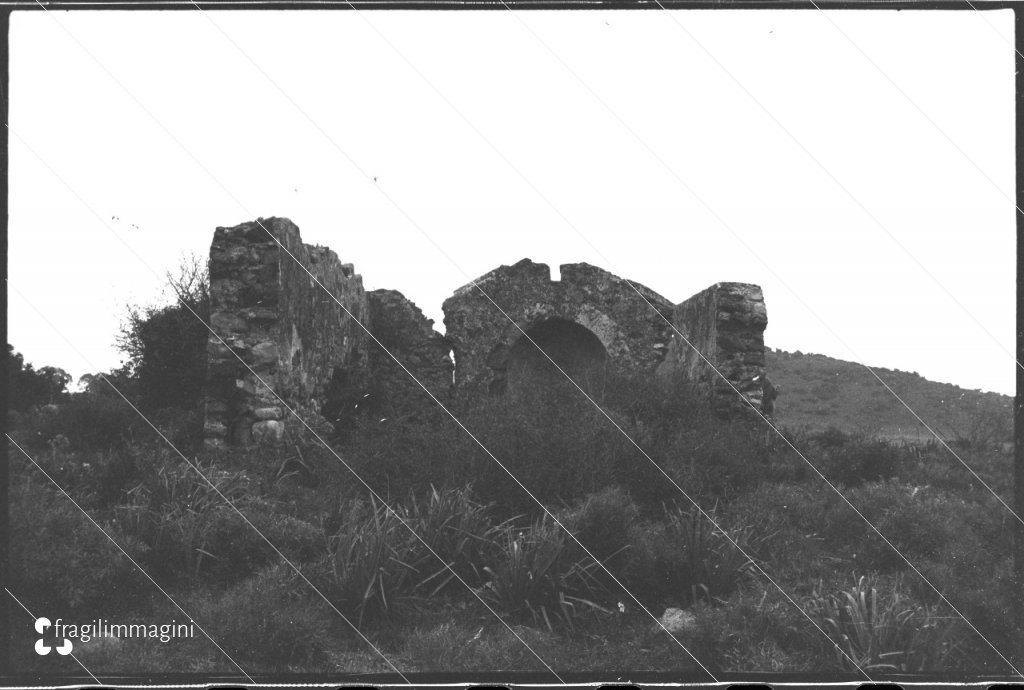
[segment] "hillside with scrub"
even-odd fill
[[[437,406],[410,416],[352,410],[332,427],[321,420],[292,424],[280,444],[208,450],[198,443],[205,329],[178,306],[131,311],[120,340],[129,360],[124,369],[86,377],[79,392],[68,392],[69,376],[54,367],[35,368],[8,346],[9,590],[35,615],[74,620],[168,621],[189,616],[206,633],[165,643],[144,639],[97,638],[74,645],[76,658],[97,677],[187,671],[209,674],[329,674],[338,679],[445,673],[530,672],[543,683],[584,671],[599,679],[664,671],[686,678],[767,672],[876,680],[906,673],[941,673],[949,677],[1005,676],[1024,665],[1024,639],[1016,622],[1023,584],[1012,576],[1012,536],[1012,469],[1005,427],[991,428],[990,408],[1001,416],[1003,399],[930,382],[910,374],[878,371],[918,413],[940,425],[958,454],[907,432],[885,390],[855,365],[817,356],[769,352],[768,372],[781,389],[777,419],[796,450],[766,434],[760,419],[713,417],[694,392],[675,381],[624,377],[608,381],[594,404],[557,380],[461,411],[461,427]],[[28,675],[82,672],[72,658],[36,655],[31,618],[13,610],[9,652],[15,672]],[[201,275],[184,290],[198,314],[208,305]]]
[[[821,431],[831,427],[875,437],[919,443],[935,440],[936,434],[945,441],[965,444],[1008,443],[1013,441],[1012,397],[1004,395],[962,388],[956,385],[931,381],[914,372],[906,372],[841,360],[823,355],[797,352],[793,353],[769,348],[766,352],[766,368],[771,378],[781,390],[776,412],[779,422],[788,427]]]

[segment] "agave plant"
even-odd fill
[[[360,503],[353,506],[348,523],[331,539],[328,593],[332,601],[343,613],[354,614],[360,626],[365,619],[388,615],[398,603],[414,600],[420,574],[415,561],[417,556],[410,534],[399,517],[386,506],[374,501],[366,514],[361,514]]]
[[[754,567],[754,563],[743,552],[749,552],[752,543],[767,538],[759,535],[753,525],[730,529],[728,537],[694,507],[687,511],[676,506],[666,510],[666,533],[684,554],[682,581],[687,583],[691,600],[695,601],[702,596],[706,598],[731,592]]]
[[[118,507],[116,512],[123,528],[129,534],[141,540],[156,554],[161,554],[165,564],[180,570],[188,577],[197,578],[205,560],[218,557],[209,550],[209,539],[217,514],[232,511],[225,498],[240,507],[247,501],[247,478],[243,472],[216,471],[209,467],[196,469],[184,463],[163,464],[159,469],[127,492],[128,499],[126,505]]]
[[[421,574],[420,589],[429,597],[446,589],[456,581],[456,574],[471,586],[480,586],[486,577],[479,565],[494,559],[501,549],[498,540],[507,523],[495,524],[490,521],[489,507],[473,501],[470,488],[438,490],[432,486],[427,499],[419,502],[414,495],[410,497],[409,508],[402,513],[415,532],[430,548],[422,548],[416,564]]]
[[[545,516],[528,529],[518,532],[508,524],[504,527],[505,547],[500,560],[494,567],[488,566],[483,569],[491,577],[481,590],[481,594],[491,605],[514,618],[528,618],[553,630],[557,622],[571,629],[575,620],[586,610],[606,610],[591,599],[601,586],[593,574],[601,566],[589,556],[577,557],[578,552],[567,543],[565,531]]]
[[[833,643],[839,666],[850,670],[907,672],[940,671],[947,667],[951,656],[959,646],[956,622],[937,617],[930,609],[914,604],[902,594],[899,579],[882,597],[873,581],[862,575],[849,590],[823,596],[819,582],[808,605],[808,612],[820,621]]]

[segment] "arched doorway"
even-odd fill
[[[513,394],[523,394],[554,385],[573,385],[566,380],[566,375],[589,395],[600,395],[604,388],[607,364],[607,353],[605,347],[595,334],[585,327],[563,318],[550,318],[535,325],[516,341],[508,351],[506,370],[507,390]]]

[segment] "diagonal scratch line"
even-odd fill
[[[137,97],[120,82],[73,34],[64,27],[62,22],[54,16],[54,19],[58,24],[82,49],[93,61],[105,71],[110,78],[122,88],[129,97],[133,99],[136,103],[156,124],[162,128],[165,132],[186,154],[190,156],[197,165],[242,209],[251,216],[252,214],[211,172],[196,158],[194,154],[177,139],[158,118],[157,118],[139,101]],[[513,480],[528,493],[531,497],[542,509],[547,514],[586,552],[589,557],[593,559],[621,586],[622,586],[610,571],[581,544],[570,531],[565,528],[550,511],[531,494],[526,489],[516,477],[510,473],[500,461],[488,450],[480,442],[446,407],[411,374],[387,349],[383,350],[408,374],[454,420]],[[676,643],[679,646],[691,656],[698,665],[714,679],[714,677],[688,649],[673,635],[664,626],[647,608],[643,606],[630,591],[623,587],[623,590],[627,592],[648,615],[663,629],[669,634]],[[369,334],[368,329],[352,315],[353,321],[358,324]],[[351,314],[335,297],[334,299],[347,313]],[[276,238],[264,228],[263,229],[277,242]],[[379,341],[370,334],[370,337],[374,339],[380,345]],[[319,284],[321,283],[314,277],[312,278]],[[53,16],[49,11],[48,15]],[[321,288],[325,289],[321,284]]]
[[[207,170],[208,174],[210,173]],[[969,624],[971,623],[968,620]],[[84,46],[82,46],[84,50]],[[113,79],[113,75],[111,75]],[[136,102],[138,102],[136,98]],[[143,106],[143,110],[145,110]],[[167,131],[165,127],[165,131]],[[193,157],[195,161],[195,157]],[[89,52],[86,50],[86,52]],[[91,53],[90,53],[90,56],[91,56]],[[414,67],[414,70],[415,70],[415,67]],[[115,81],[118,81],[115,79]],[[138,104],[141,105],[141,103]],[[266,228],[263,228],[265,230]],[[272,238],[272,235],[271,235],[271,238]],[[287,249],[286,249],[286,252],[287,252]],[[414,380],[415,380],[415,377],[414,377]],[[941,596],[941,593],[940,593],[940,596]],[[94,57],[93,59],[95,59]],[[148,113],[148,111],[146,111]],[[301,264],[299,264],[301,266]],[[424,390],[426,390],[425,388]],[[739,392],[737,391],[737,393]],[[458,422],[458,420],[456,420]],[[497,461],[497,459],[495,459]],[[805,459],[805,461],[807,460]],[[515,478],[513,477],[513,479]],[[876,531],[878,531],[877,529]],[[354,7],[353,7],[354,10]],[[378,34],[379,34],[379,31]],[[197,163],[198,163],[198,160]],[[269,234],[269,231],[268,234]],[[400,364],[400,361],[399,364]],[[422,387],[422,384],[421,384]],[[973,629],[973,626],[972,626]],[[1001,653],[1000,656],[1001,656]],[[81,45],[81,43],[80,44]],[[423,76],[421,75],[421,76]],[[119,83],[120,84],[120,82]],[[152,117],[152,115],[151,116]],[[180,145],[180,143],[179,144]],[[205,170],[205,168],[204,169]],[[324,287],[322,286],[322,287]],[[407,371],[408,372],[408,370]],[[428,392],[429,393],[429,391]],[[450,414],[452,414],[450,413]],[[868,524],[870,524],[868,523]],[[989,644],[991,644],[989,643]],[[382,37],[383,38],[383,37]],[[77,40],[77,39],[76,40]],[[408,60],[407,61],[408,61]],[[122,87],[123,88],[123,87]],[[134,97],[134,96],[133,96]],[[158,122],[159,122],[159,121]],[[168,133],[169,133],[169,132]],[[536,187],[535,188],[536,188]],[[226,189],[225,189],[226,190]],[[293,257],[294,258],[294,257]],[[340,304],[340,303],[339,304]],[[343,306],[343,305],[342,305]],[[344,308],[344,307],[343,307]],[[396,360],[397,361],[397,360]],[[403,368],[404,369],[404,368]],[[468,430],[467,430],[468,431]],[[482,447],[482,446],[481,446]],[[507,470],[506,471],[507,471]],[[834,487],[835,488],[835,487]],[[872,526],[873,527],[873,526]],[[881,534],[881,533],[880,533]],[[884,537],[883,538],[884,538]],[[582,545],[581,545],[582,546]]]
[[[980,329],[1023,370],[1024,365],[989,331],[971,311],[967,309],[953,293],[901,242],[893,234],[815,155],[779,120],[687,29],[679,22],[674,13],[667,10],[659,0],[653,0],[692,41],[776,124],[864,213],[880,229],[961,309]],[[729,226],[719,219],[722,224],[739,239]],[[787,284],[783,283],[787,289],[793,292]],[[811,311],[814,316],[820,320],[816,313]],[[815,1],[809,0],[813,6]],[[762,259],[761,263],[767,268]]]
[[[873,60],[861,46],[857,43],[819,6],[815,0],[807,0],[865,59],[875,70],[889,82],[891,86],[931,124],[933,128],[947,140],[967,162],[971,164],[991,185],[998,192],[1008,201],[1012,203],[1018,213],[1024,213],[1014,201],[961,146],[899,86],[894,79]],[[1002,38],[1002,36],[981,12],[969,0],[965,0],[970,7]],[[1014,48],[1015,53],[1020,53]]]
[[[535,38],[663,167],[724,227],[741,243],[743,247],[767,269],[775,279],[787,289],[828,331],[839,342],[850,351],[859,366],[865,369],[905,408],[930,432],[945,449],[949,452],[1019,521],[1024,525],[1024,519],[1013,510],[998,493],[977,474],[915,410],[881,378],[873,368],[861,362],[861,357],[814,309],[745,242],[721,216],[693,190],[672,167],[633,129],[527,24],[506,4],[512,14]],[[562,218],[607,265],[612,265],[608,258],[565,216],[534,186],[534,190]],[[674,326],[652,305],[648,303],[659,317],[675,330]],[[639,295],[644,297],[631,282],[627,281]],[[715,58],[698,42],[700,46],[710,57]],[[515,170],[510,161],[502,157],[506,163]],[[747,95],[756,100],[748,90]],[[718,63],[724,72],[725,67]],[[786,130],[790,137],[796,138]],[[767,112],[763,105],[757,103]],[[482,133],[476,132],[483,138]],[[775,120],[783,128],[782,124]]]
[[[476,132],[478,136],[494,150],[496,154],[504,160],[509,166],[511,168],[516,172],[517,172],[522,179],[543,199],[550,205],[551,205],[552,209],[556,211],[556,213],[562,217],[573,229],[575,231],[580,235],[580,237],[584,239],[595,251],[596,252],[604,258],[603,254],[596,249],[589,241],[586,237],[579,232],[579,231],[571,221],[567,218],[549,201],[547,199],[540,191],[540,190],[536,188],[536,186],[532,184],[532,182],[521,173],[498,149],[481,133],[480,130],[475,127],[458,109],[438,90],[411,62],[399,51],[395,47],[388,39],[381,34],[379,30],[378,31],[374,25],[364,18],[364,22],[365,20],[369,26],[376,32],[381,39],[391,47],[393,51],[401,57],[410,67],[418,75],[432,88],[445,102],[447,104],[452,108],[452,110],[456,112],[464,121],[468,126]],[[812,469],[815,469],[815,472],[820,475],[822,479],[826,481],[833,490],[834,491],[846,502],[852,507],[868,525],[886,541],[886,543],[890,545],[893,549],[897,551],[898,554],[909,565],[923,578],[929,585],[932,589],[936,591],[943,600],[948,604],[959,614],[959,611],[955,609],[952,605],[939,590],[932,585],[930,581],[929,582],[926,577],[925,579],[922,573],[921,575],[920,571],[910,563],[902,553],[900,553],[896,547],[891,544],[891,542],[882,535],[870,522],[859,511],[848,501],[836,487],[829,482],[828,481],[816,468],[812,465],[811,464],[803,454],[796,450],[796,448],[792,446],[792,445],[773,424],[762,415],[759,414],[761,413],[755,409],[757,408],[754,408],[766,423],[768,423],[771,428],[785,440],[798,454],[806,463],[812,467]],[[695,348],[689,341],[678,330],[675,326],[664,317],[665,316],[659,313],[661,312],[658,312],[659,316],[668,323],[670,327],[672,327],[673,330],[680,335],[680,337],[684,339],[690,347],[694,349],[694,351],[698,353],[705,361],[708,361],[706,357]],[[1000,657],[1004,659],[1009,665],[1009,661],[1003,656],[999,650],[994,647],[990,641],[975,628],[973,624],[971,624],[969,620],[968,620],[960,614],[964,619],[965,622],[978,634],[982,637],[989,646],[993,648]],[[713,209],[712,209],[699,197],[695,194],[694,193],[695,198],[696,198],[703,203],[708,210],[717,218],[718,218],[727,229],[735,235],[735,233],[723,220],[719,217],[717,213],[715,213]],[[725,380],[736,393],[746,402],[753,407],[753,405],[743,396],[742,395],[732,384],[732,383],[727,380],[713,365],[711,365],[715,370],[718,375]],[[646,303],[653,308],[653,305],[650,305],[650,303],[640,292],[630,281],[626,281],[639,295],[640,293],[641,298],[643,298]],[[672,172],[681,183],[689,189],[689,188],[681,179],[678,175],[675,175],[674,171],[669,168],[670,172]],[[799,295],[797,295],[798,299],[800,299],[801,303],[804,303],[804,304],[808,309],[813,314],[817,317],[817,314],[806,305],[803,301],[803,300],[799,298]],[[481,289],[479,287],[474,281],[473,284],[480,292],[486,296],[486,293]],[[767,266],[759,256],[755,253],[754,255],[760,260],[763,265],[764,265],[771,271],[770,267],[767,267]],[[399,207],[395,204],[397,208],[401,211],[406,218],[410,217]],[[426,236],[426,234],[419,226],[419,225],[414,222],[415,227],[425,234]],[[437,247],[437,245],[427,234],[428,239]],[[783,281],[780,278],[780,283],[781,281],[789,290],[788,284],[787,284]],[[321,285],[321,286],[329,295],[330,293],[325,287]],[[751,251],[749,247],[749,245],[748,247],[744,241],[744,246],[749,250],[747,251]],[[273,235],[267,231],[268,235],[270,235],[276,242],[276,238],[273,238]],[[621,122],[622,120],[613,112],[612,114],[616,116],[620,121]],[[869,368],[869,371],[873,371],[872,372],[878,379],[877,374],[874,374],[874,371]],[[517,328],[521,331],[523,330],[516,324]],[[389,200],[391,199],[390,196],[385,193]],[[301,262],[300,264],[296,259],[296,261],[301,267]],[[358,13],[362,18],[362,13]],[[446,255],[442,249],[442,254]],[[491,301],[489,297],[488,298],[493,304],[493,300],[492,299]],[[996,498],[1000,500],[997,494]],[[685,492],[683,492],[683,495],[686,496]],[[772,271],[773,275],[775,275],[774,271]],[[885,387],[887,388],[891,391],[891,388]],[[901,402],[902,402],[902,399],[898,398]],[[657,467],[657,463],[654,463],[656,467]],[[1012,664],[1010,664],[1011,668],[1013,668]],[[693,194],[692,190],[690,190],[692,195]],[[289,250],[285,249],[286,253]],[[593,93],[592,89],[590,93]],[[739,239],[738,235],[736,239]],[[295,256],[291,258],[295,259]],[[457,263],[456,265],[455,263],[456,267],[458,267]],[[319,281],[315,281],[318,283],[319,285]],[[343,304],[341,308],[344,308]],[[844,342],[841,340],[840,338],[840,342]],[[536,347],[536,343],[532,343],[535,345]],[[682,491],[681,487],[679,491]],[[392,201],[393,205],[395,202]],[[263,228],[265,230],[266,232],[266,228]],[[311,273],[310,275],[312,277],[313,277]],[[883,380],[883,385],[885,385]],[[831,328],[828,329],[831,331]],[[550,357],[547,358],[550,360]],[[632,442],[632,439],[629,440]],[[653,463],[653,460],[650,461]],[[596,98],[596,94],[594,94],[595,96]],[[294,101],[292,101],[293,103],[294,105]],[[635,134],[634,132],[634,136],[636,136]],[[641,139],[641,143],[643,143],[642,141]],[[659,160],[661,160],[660,158],[659,156]],[[384,193],[383,191],[382,189],[382,193]],[[282,244],[282,248],[284,248]],[[314,280],[316,280],[315,278],[314,276]],[[819,316],[819,320],[821,320]],[[828,327],[826,323],[826,327]],[[545,352],[545,356],[547,356]],[[710,366],[710,362],[708,362],[709,364]],[[867,365],[863,365],[861,366],[865,366]],[[627,438],[629,438],[628,436],[627,434]],[[643,452],[642,450],[641,448],[641,452]],[[648,455],[648,459],[650,459],[649,457]],[[677,484],[677,488],[679,488],[678,486]],[[464,270],[463,273],[465,274]],[[824,324],[823,320],[822,323]],[[354,6],[353,9],[355,9]],[[625,124],[624,121],[623,124]],[[278,244],[280,244],[279,241]],[[451,260],[450,257],[449,260]],[[497,306],[496,303],[495,306]],[[655,311],[657,311],[656,308]],[[906,405],[906,403],[903,404]],[[961,462],[963,462],[962,459]],[[687,498],[689,498],[688,495]],[[340,301],[339,304],[340,306]],[[507,318],[507,313],[506,316]],[[634,444],[635,446],[635,441]],[[780,590],[781,592],[781,587]],[[262,227],[262,223],[261,226]]]
[[[309,580],[269,539],[262,531],[258,529],[238,507],[220,491],[218,487],[191,461],[104,375],[100,373],[99,377],[141,417],[168,445],[180,457],[239,515],[248,526],[252,528],[275,553],[339,615],[366,644],[370,646],[407,684],[412,684],[381,650],[377,647]],[[63,339],[92,367],[91,363],[74,346],[40,311],[34,307],[16,287],[8,283],[14,290]]]
[[[978,14],[978,15],[1001,40],[1013,49],[1016,54],[1024,59],[1024,55],[1008,40],[995,28],[982,11],[969,0],[964,0],[965,3]]]
[[[445,562],[436,551],[419,536],[408,522],[393,509],[326,441],[290,406],[234,351],[212,328],[209,324],[198,315],[175,289],[176,297],[181,304],[206,327],[213,336],[238,359],[283,406],[301,423],[307,428],[328,451],[332,453],[335,457],[384,507],[408,529],[413,536],[453,574],[506,628],[563,684],[565,683],[561,676],[482,598],[482,596],[457,573],[453,569],[450,563]],[[37,157],[44,166],[77,198],[135,257],[155,275],[159,276],[134,250],[115,232],[110,228],[106,221],[79,196],[76,191],[72,188],[44,161],[13,130],[8,130],[31,152]],[[269,541],[258,529],[253,526],[263,539],[303,578],[328,604],[333,609],[372,647],[390,664],[392,663],[357,630],[347,618],[338,611],[331,602],[296,569]],[[143,416],[150,425],[185,461],[190,463],[173,445],[166,437]],[[62,333],[39,312],[30,302],[29,305],[67,342]],[[101,377],[130,405],[142,416],[142,413],[137,410],[105,377]],[[201,471],[193,466],[205,480],[213,486],[212,482],[202,475]],[[23,295],[15,288],[16,292],[24,299]],[[252,526],[243,514],[243,519]],[[400,671],[392,665],[398,673],[402,675]],[[219,490],[214,486],[215,491],[220,494]]]
[[[677,644],[693,658],[696,663],[717,683],[718,681],[714,676],[664,625],[661,621],[657,618],[616,578],[614,574],[581,543],[533,493],[529,491],[483,443],[430,391],[425,386],[394,354],[390,352],[352,312],[329,290],[268,230],[264,227],[261,220],[255,221],[277,245],[301,267],[317,285],[321,287],[332,300],[412,379],[461,429],[467,433],[470,437],[543,511],[549,517],[596,563],[663,629],[668,633]]]
[[[868,520],[867,519],[852,503],[851,504],[847,498],[830,482],[826,479],[822,473],[815,468],[813,464],[812,465],[808,459],[799,451],[790,442],[781,432],[781,431],[765,417],[761,414],[759,410],[755,409],[757,408],[739,392],[732,383],[715,367],[711,363],[704,355],[697,350],[689,340],[685,338],[682,333],[680,333],[678,329],[662,315],[658,312],[659,316],[669,324],[675,332],[679,334],[679,335],[687,344],[689,346],[696,352],[700,355],[702,359],[708,363],[715,371],[717,375],[727,382],[730,387],[749,405],[751,406],[751,408],[755,410],[758,414],[779,436],[783,438],[786,442],[793,450],[797,452],[797,453],[804,461],[806,463],[814,469],[817,474],[832,488],[834,492],[835,492],[860,516],[862,520],[872,528],[872,530],[876,532],[890,547],[894,549],[899,556],[912,568],[913,568],[916,573],[940,596],[957,614],[961,616],[968,625],[997,653],[1010,667],[1014,669],[1014,671],[1018,673],[1018,675],[1022,675],[1024,678],[1024,674],[1020,674],[1020,672],[1014,667],[1012,663],[1010,663],[1002,653],[997,649],[995,647],[987,637],[986,637],[979,631],[977,629],[967,618],[962,616],[958,610],[953,606],[951,602],[950,603],[943,594],[915,567],[885,536]],[[495,151],[513,170],[518,173],[521,178],[533,189],[546,201],[548,201],[549,205],[564,219],[565,219],[568,224],[582,237],[586,240],[589,245],[596,251],[597,251],[597,249],[593,247],[593,246],[579,231],[557,208],[555,208],[553,204],[549,201],[547,199],[532,182],[521,173],[499,150],[481,133],[479,129],[478,129],[450,102],[423,74],[419,70],[416,66],[412,63],[399,51],[397,49],[370,21],[366,19],[362,15],[362,13],[357,11],[357,15],[358,13],[362,19],[363,18],[366,22],[380,37],[388,46],[392,48],[392,50],[408,64],[410,68],[428,84],[445,102],[445,103],[449,105],[449,107],[459,115],[467,125],[477,133],[477,135]],[[694,196],[704,204],[706,208],[714,214],[716,218],[718,218],[727,229],[734,234],[735,237],[736,233],[723,221],[717,213],[714,213],[713,209],[712,209],[701,199],[694,194]],[[653,307],[647,299],[647,298],[642,295],[635,285],[634,285],[629,281],[626,282],[631,285],[631,286],[644,300],[647,304],[653,308]],[[490,301],[497,307],[498,305],[491,300],[489,296],[487,296],[485,292],[473,281],[471,281],[474,286]],[[519,329],[522,333],[523,331],[523,335],[526,335],[522,328],[517,324],[510,318],[508,316],[503,310],[502,312],[509,320],[510,321],[516,325],[517,329]],[[629,439],[632,444],[636,445],[634,441],[623,431],[622,431],[620,427],[616,424],[616,428],[625,435],[627,439]],[[682,491],[681,487],[678,487],[678,486],[674,481],[671,483],[675,484],[683,494],[685,496],[692,502],[694,502],[690,498],[686,493]],[[649,460],[657,467],[657,463],[654,463],[653,459],[652,459],[641,449],[640,449]],[[672,172],[675,177],[681,182],[682,182],[681,178],[677,175],[675,173],[671,168],[669,168],[670,172]],[[267,233],[270,236],[275,240],[275,243],[277,241],[269,231],[266,231],[266,228],[263,228]],[[755,252],[755,255],[761,262],[764,265],[768,268],[766,264],[764,264],[764,261],[758,256],[757,256]],[[278,243],[282,248],[285,251],[291,255],[291,253],[278,242]],[[292,257],[294,261],[301,266],[301,263],[293,256]],[[321,283],[321,287],[329,294],[331,294],[329,290],[327,290]],[[710,518],[701,508],[701,512],[710,520]],[[875,372],[868,367],[869,371],[870,371],[876,376],[874,377],[878,378],[877,374],[873,373]],[[317,284],[320,284],[318,280],[314,278],[310,272],[310,277],[316,280]],[[890,388],[882,381],[883,385],[886,385],[886,388],[892,392],[892,389]],[[613,115],[622,122],[621,118],[617,118],[619,117],[613,112]],[[808,308],[811,312],[813,314],[817,317],[817,315],[814,311],[809,309],[809,306]],[[779,281],[782,282],[789,290],[789,286],[783,281]],[[423,232],[421,228],[419,228],[418,224],[416,224],[417,229],[420,229],[420,231]],[[435,244],[435,246],[437,246],[429,236],[428,235],[428,239],[431,239],[431,242]],[[1002,499],[997,496],[996,494],[996,498],[1000,500],[1002,503]],[[547,356],[547,353],[544,353],[546,357],[550,360],[551,358]],[[903,402],[902,399],[897,396],[897,400],[898,399],[902,402]],[[661,6],[659,1],[657,0],[654,1]],[[604,258],[602,253],[598,252],[598,254],[602,256],[602,258]],[[599,411],[601,408],[595,403],[594,404],[598,407]],[[807,306],[801,298],[801,302],[805,304],[805,307]],[[340,307],[341,305],[344,310],[344,306],[339,302]],[[532,344],[533,342],[534,346],[536,346],[536,342],[535,344],[530,338]],[[750,248],[745,244],[747,243],[743,243],[745,247]],[[854,197],[854,199],[858,204],[861,202],[857,201]],[[868,212],[870,216],[870,211],[869,213],[865,207],[865,212]],[[567,376],[571,382],[572,380],[571,378]],[[831,332],[835,333],[829,328],[830,332]],[[774,271],[772,271],[773,275],[775,275]],[[905,401],[903,404],[906,406],[906,405]],[[352,7],[353,10],[356,7]],[[714,56],[710,56],[713,58],[714,60]],[[592,89],[590,93],[593,93]],[[770,115],[771,117],[771,113],[767,113]],[[642,141],[641,139],[641,143],[645,143]],[[825,169],[827,173],[828,173],[827,169]],[[686,189],[689,189],[688,185]],[[841,340],[840,338],[840,342],[844,342]],[[602,413],[608,415],[602,411]],[[668,477],[668,474],[664,476]],[[658,469],[661,470],[660,466]],[[715,60],[717,64],[717,62],[719,61]],[[772,117],[774,119],[775,119],[773,115]],[[690,190],[692,195],[692,190]],[[863,205],[861,204],[861,205],[863,209]],[[262,228],[262,224],[260,223],[260,224]],[[565,372],[563,371],[563,376]],[[671,482],[671,478],[669,477],[669,478]],[[885,231],[888,233],[888,230]],[[543,353],[543,350],[540,351]],[[636,447],[639,449],[639,446]],[[676,23],[678,24],[678,20]],[[707,52],[706,50],[705,48],[705,52]],[[780,122],[780,126],[782,126],[781,124]],[[635,134],[634,132],[634,136],[636,136]],[[659,156],[659,160],[661,160],[660,158]],[[686,186],[684,182],[684,186]],[[851,194],[851,198],[853,198],[852,196]],[[883,225],[883,229],[885,229],[884,227]],[[739,239],[738,237],[737,235],[737,239]],[[307,269],[307,273],[309,273],[308,271]],[[346,312],[348,311],[346,308]],[[819,320],[821,320],[819,316]],[[826,323],[826,327],[828,327]],[[861,366],[865,366],[867,365],[863,365]],[[410,376],[412,375],[410,372]],[[573,382],[574,384],[575,386],[575,382]],[[421,386],[422,388],[422,384],[420,384]],[[612,423],[614,424],[614,420]],[[959,460],[959,456],[957,456],[958,458]],[[966,463],[964,463],[965,465],[966,467]],[[700,509],[698,505],[698,509]],[[1018,519],[1020,519],[1019,517],[1018,515]],[[712,524],[714,524],[713,522],[712,520]],[[798,140],[797,143],[799,144]],[[463,273],[465,274],[464,270]],[[657,312],[656,308],[655,311]],[[824,324],[823,320],[822,323]],[[880,377],[879,380],[881,381]],[[1016,516],[1015,512],[1014,515]],[[506,7],[508,7],[507,4]],[[664,9],[663,6],[662,9]],[[768,112],[767,109],[766,112]],[[624,121],[623,124],[625,124]],[[405,215],[404,212],[403,215]],[[770,267],[769,270],[771,270]],[[337,301],[336,298],[335,301]],[[540,349],[539,346],[538,349]],[[553,360],[552,363],[554,363]],[[417,383],[419,383],[418,380]],[[426,390],[425,387],[424,390]],[[591,402],[593,402],[592,399]],[[962,459],[961,462],[963,462]],[[696,503],[693,504],[696,505]],[[1012,509],[1011,512],[1013,512]],[[731,538],[730,541],[732,541]],[[723,69],[724,71],[724,66]],[[788,129],[787,132],[788,134]],[[796,142],[795,138],[794,139]],[[838,179],[837,182],[838,184]],[[973,319],[973,314],[972,317]],[[415,376],[414,379],[415,381]],[[916,417],[916,412],[915,415]],[[664,474],[663,470],[662,471]],[[973,469],[972,472],[973,474]],[[995,496],[994,492],[993,493]],[[738,549],[738,544],[737,547]],[[780,590],[781,592],[781,587]]]
[[[102,683],[84,664],[73,652],[69,652],[69,654],[76,663],[95,681],[97,685],[102,685]],[[33,620],[37,620],[37,617],[12,593],[10,589],[5,586],[4,589],[11,597]]]
[[[81,506],[76,500],[72,497],[9,435],[4,433],[8,440],[63,494],[86,516],[89,520],[125,557],[129,559],[136,568],[184,615],[200,630],[249,681],[255,684],[255,682],[245,671],[167,592],[167,591],[156,582]]]

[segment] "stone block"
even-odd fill
[[[665,629],[670,633],[677,636],[681,635],[686,636],[694,634],[697,629],[697,618],[693,613],[687,610],[676,608],[667,608],[659,620],[660,624],[658,630]]]
[[[279,355],[277,345],[272,342],[262,342],[252,348],[252,354],[254,363],[258,365],[270,365],[277,364]]]
[[[209,419],[207,419],[204,424],[203,431],[205,437],[224,438],[227,436],[227,427],[223,423]]]
[[[274,420],[280,420],[283,416],[283,410],[279,407],[264,407],[255,409],[253,414],[258,421]]]
[[[283,422],[274,420],[258,421],[252,425],[252,438],[253,442],[259,444],[272,442],[274,443],[282,441],[284,435],[285,425]]]
[[[248,332],[248,324],[243,318],[236,314],[231,312],[213,312],[210,318],[210,324],[213,330],[222,338],[227,341],[229,334]]]

